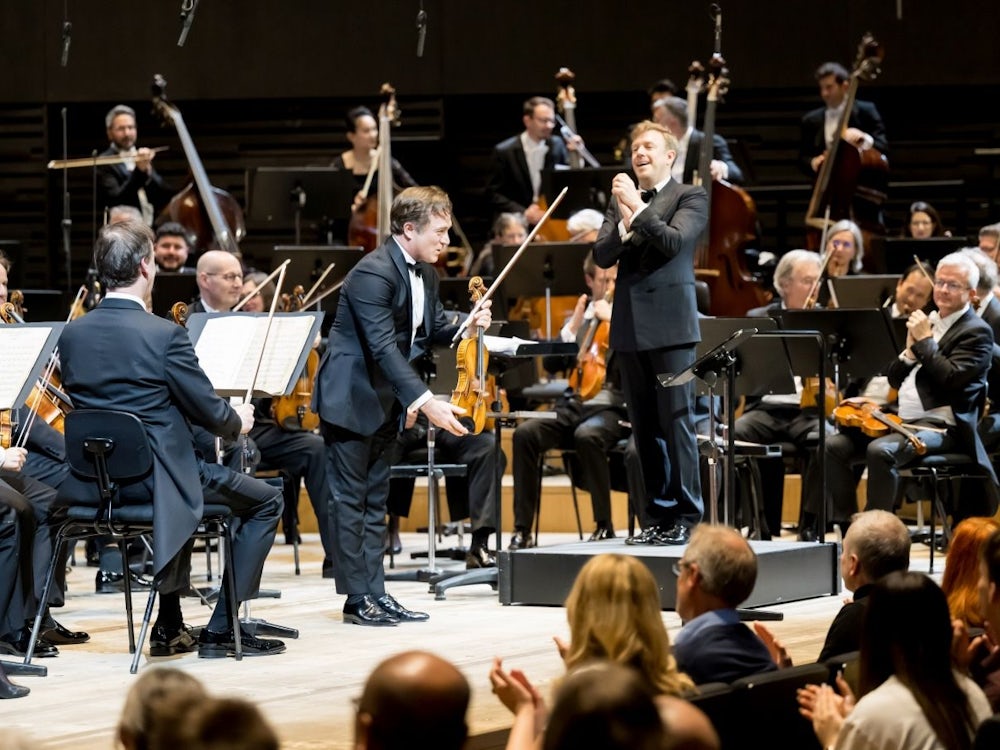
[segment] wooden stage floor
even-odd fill
[[[264,588],[281,590],[281,598],[255,601],[252,615],[300,629],[301,638],[289,641],[286,654],[242,660],[199,660],[195,654],[141,661],[141,671],[155,663],[181,668],[202,680],[214,694],[240,696],[257,702],[276,728],[286,749],[351,748],[353,725],[351,698],[358,696],[369,671],[384,657],[405,649],[428,649],[451,659],[468,678],[474,690],[469,721],[473,735],[510,726],[510,716],[491,693],[487,677],[493,656],[500,655],[508,666],[521,668],[546,691],[562,670],[551,636],[569,637],[562,607],[500,606],[496,593],[487,585],[450,589],[445,601],[435,601],[424,583],[392,582],[388,588],[406,606],[431,613],[431,621],[388,628],[368,628],[345,625],[340,617],[343,600],[320,574],[322,554],[317,535],[308,533],[301,549],[302,575],[294,576],[291,547],[279,543],[273,549],[264,571]],[[106,750],[113,746],[114,727],[125,695],[135,678],[128,673],[129,660],[122,595],[93,594],[94,568],[75,567],[70,570],[68,605],[55,615],[65,626],[90,632],[90,643],[61,647],[59,657],[36,661],[49,667],[48,677],[18,676],[14,680],[32,689],[24,699],[0,701],[0,748],[15,729],[34,739],[34,747]],[[770,607],[785,614],[783,621],[770,623],[798,663],[810,661],[818,654],[826,629],[841,604],[843,594]],[[411,561],[408,552],[427,548],[424,535],[403,534],[404,554],[397,558],[397,568],[418,567],[424,560]],[[206,622],[210,611],[191,598],[183,602],[186,622],[197,626]],[[927,571],[927,547],[914,545],[913,568]],[[543,545],[575,541],[576,534],[543,533]],[[662,613],[672,636],[681,625],[675,612]],[[141,616],[146,594],[135,594],[137,616]],[[441,566],[462,565],[444,560]],[[944,562],[935,561],[939,574]]]

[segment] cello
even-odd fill
[[[829,147],[818,172],[805,219],[806,225],[814,230],[809,235],[809,244],[815,244],[817,229],[822,229],[826,221],[850,218],[856,221],[852,205],[856,195],[878,206],[886,200],[888,161],[884,154],[874,148],[862,150],[855,144],[843,143],[844,137],[854,105],[859,80],[872,81],[878,76],[884,55],[882,47],[869,32],[861,40],[843,104],[843,111],[837,127],[838,136]],[[861,228],[884,232],[884,226],[866,227]]]
[[[715,51],[708,66],[706,92],[706,108],[702,130],[703,136],[699,158],[698,172],[703,184],[707,185],[709,221],[696,253],[696,276],[702,276],[710,288],[711,314],[717,316],[742,316],[750,309],[768,304],[772,296],[753,276],[746,263],[746,250],[757,238],[756,206],[746,191],[726,181],[712,179],[710,168],[714,151],[716,101],[728,90],[730,81],[725,61],[721,54],[721,10],[715,5]],[[696,64],[692,63],[691,71],[697,71]]]
[[[379,137],[376,158],[372,159],[361,193],[363,204],[353,211],[348,228],[348,245],[363,247],[366,253],[376,249],[389,234],[389,217],[393,196],[392,164],[390,134],[392,126],[400,123],[400,112],[397,105],[395,88],[388,82],[382,84],[380,91],[383,101],[378,110]],[[376,197],[368,195],[376,170],[380,173]]]
[[[245,222],[242,210],[232,195],[221,189],[211,185],[179,109],[166,99],[166,80],[157,73],[152,84],[154,109],[166,123],[173,125],[179,135],[194,181],[172,198],[161,214],[161,219],[181,223],[195,238],[195,250],[199,252],[211,249],[224,250],[235,254],[239,252],[238,242],[245,236]]]
[[[582,401],[587,401],[597,395],[603,387],[606,375],[607,358],[609,347],[609,321],[599,320],[595,314],[588,322],[578,353],[576,366],[570,374],[569,385],[580,397]],[[606,303],[612,303],[614,294],[614,282],[611,280],[603,298]]]

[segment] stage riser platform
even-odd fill
[[[685,546],[627,546],[621,539],[598,542],[571,543],[511,552],[503,550],[499,556],[499,600],[501,604],[563,605],[580,569],[594,554],[617,553],[638,557],[653,573],[660,587],[661,609],[674,611],[676,599],[676,577],[671,569],[682,557]],[[751,545],[757,554],[758,576],[755,588],[743,608],[763,607],[839,593],[838,545],[794,542],[752,541]]]

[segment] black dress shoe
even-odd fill
[[[497,564],[495,556],[491,554],[489,550],[485,544],[481,545],[473,543],[467,552],[465,560],[467,569],[494,568]]]
[[[593,532],[587,541],[591,542],[617,538],[613,529],[604,525],[598,525],[594,532]]]
[[[658,537],[661,532],[659,526],[651,525],[644,529],[638,534],[625,539],[625,544],[630,546],[651,545],[659,544]]]
[[[406,609],[392,596],[386,593],[377,598],[375,601],[386,613],[395,618],[400,622],[420,622],[429,620],[429,614]]]
[[[89,634],[82,631],[71,631],[56,621],[51,615],[43,619],[40,638],[51,644],[58,645],[68,645],[84,643],[90,640]]]
[[[95,578],[95,592],[101,594],[107,594],[120,593],[124,592],[124,577],[123,573],[103,570],[99,570]],[[151,586],[149,582],[130,570],[131,589],[147,589]]]
[[[343,609],[343,619],[345,623],[372,626],[395,626],[400,622],[399,618],[386,611],[376,600],[372,595],[365,595],[358,602],[351,604],[346,602]]]
[[[224,658],[228,656],[235,656],[235,643],[233,629],[222,633],[216,633],[204,627],[198,639],[198,658]],[[283,653],[286,649],[285,644],[277,639],[268,639],[258,638],[250,634],[241,628],[241,650],[243,656],[259,656]]]
[[[682,545],[686,544],[690,541],[691,531],[690,527],[682,523],[675,523],[670,527],[665,529],[661,529],[656,543],[666,545]]]
[[[32,629],[25,627],[14,633],[0,637],[0,654],[10,655],[23,658],[26,654],[30,643]],[[54,645],[40,639],[35,642],[34,657],[46,658],[58,656],[58,650]]]
[[[0,699],[10,699],[23,697],[31,693],[29,688],[11,683],[7,677],[2,667],[0,667]]]
[[[518,528],[515,531],[508,548],[510,550],[517,550],[531,548],[535,547],[536,545],[530,531]]]
[[[198,635],[197,631],[184,624],[177,626],[165,626],[157,624],[153,628],[149,637],[149,657],[163,657],[170,656],[180,653],[190,653],[198,649]]]
[[[817,529],[811,526],[803,526],[798,533],[798,540],[804,542],[816,542],[818,539],[818,533]]]

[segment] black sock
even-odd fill
[[[473,531],[472,534],[472,545],[477,546],[484,547],[488,546],[489,538],[493,531],[491,528],[481,528]]]
[[[156,624],[160,626],[177,628],[181,626],[183,621],[180,603],[180,596],[178,592],[160,594],[159,609]]]
[[[364,594],[354,594],[347,597],[345,604],[349,605],[353,605],[358,603],[363,600],[366,595]]]

